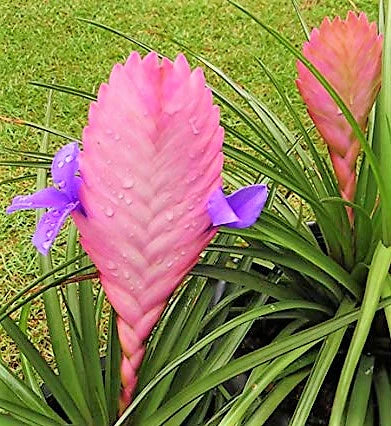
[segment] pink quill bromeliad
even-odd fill
[[[370,25],[364,12],[357,16],[354,12],[349,12],[346,20],[342,20],[338,17],[331,21],[326,17],[319,28],[313,30],[309,42],[304,43],[303,52],[304,56],[322,73],[348,106],[359,125],[364,131],[367,124],[368,116],[380,87],[381,81],[381,70],[382,36],[378,34],[375,22]],[[317,128],[326,142],[337,179],[342,198],[348,201],[354,201],[356,185],[356,162],[360,149],[359,141],[355,137],[352,129],[334,101],[323,87],[300,60],[297,64],[299,77],[297,83],[300,93],[308,107],[308,111]],[[352,209],[348,207],[348,215],[352,223],[353,215]]]
[[[240,189],[228,197],[224,196],[221,187],[223,129],[219,125],[219,108],[213,104],[211,91],[206,87],[203,72],[198,68],[192,72],[184,56],[180,54],[174,63],[165,58],[159,63],[157,55],[152,52],[143,59],[134,52],[124,66],[119,64],[114,66],[108,83],[100,86],[97,102],[91,104],[88,123],[83,132],[83,150],[80,154],[76,143],[69,144],[56,154],[52,167],[52,176],[57,188],[48,188],[33,195],[15,198],[8,212],[26,208],[51,207],[39,223],[33,241],[41,253],[46,254],[66,217],[70,211],[81,234],[81,244],[97,267],[101,281],[110,302],[118,313],[117,322],[123,353],[121,369],[122,391],[120,402],[120,413],[129,405],[137,383],[137,371],[143,358],[146,340],[165,307],[168,298],[197,261],[201,252],[217,232],[217,226],[222,225],[241,228],[252,225],[260,214],[267,197],[266,185],[255,185]],[[76,176],[78,168],[82,179]]]

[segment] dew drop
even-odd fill
[[[112,274],[114,277],[118,277],[119,274],[117,273],[119,272],[113,271]]]
[[[124,274],[125,279],[128,279],[126,280],[130,279],[130,273],[127,271],[125,271]]]
[[[192,131],[194,135],[198,135],[200,133],[198,129],[195,124],[196,118],[191,118],[190,120],[189,118],[189,123],[191,127]]]
[[[53,209],[52,214],[54,217],[57,217],[61,214],[60,213],[58,210],[54,210]]]
[[[184,228],[187,229],[191,228],[190,227],[190,224],[185,224]]]
[[[44,249],[45,250],[49,249],[49,248],[51,245],[51,241],[49,240],[44,242],[43,241],[42,246]]]
[[[64,162],[63,161],[59,161],[57,165],[59,167],[57,168],[62,168],[64,166]]]
[[[186,253],[183,249],[180,254],[182,255],[180,256],[185,256]]]
[[[71,155],[67,155],[65,158],[65,162],[69,163],[75,158]]]
[[[116,264],[114,262],[110,261],[109,261],[107,265],[107,267],[109,270],[113,270],[117,269]]]
[[[169,261],[166,265],[166,266],[169,270],[172,266],[173,264],[173,261]]]
[[[123,253],[121,254],[122,258],[126,259],[127,257],[127,253]]]
[[[107,165],[111,165],[112,164],[112,160],[108,159],[106,162]]]
[[[123,193],[119,193],[118,195],[118,199],[120,199],[120,200],[124,198],[124,194]]]
[[[174,260],[175,259],[177,262],[179,260],[179,256],[175,256]]]
[[[59,181],[58,185],[60,189],[64,188],[66,186],[66,182],[64,180],[60,180],[62,181]]]
[[[112,217],[114,214],[114,212],[112,208],[110,207],[106,207],[104,211],[105,215],[109,217]]]
[[[163,262],[163,258],[161,257],[157,259],[156,262],[157,265],[161,264]]]
[[[127,205],[131,205],[132,204],[132,200],[128,198],[127,199],[126,197],[125,202]]]
[[[170,222],[173,221],[174,217],[174,215],[173,211],[169,211],[168,212],[167,211],[165,215],[166,219]]]
[[[114,138],[116,142],[117,140],[117,142],[120,141],[121,138],[120,135],[116,134]]]
[[[132,178],[129,177],[125,179],[122,185],[123,188],[126,189],[130,189],[134,186],[134,182]]]
[[[53,236],[54,232],[53,230],[50,230],[46,232],[46,234],[47,238],[51,238]]]
[[[194,205],[192,204],[191,204],[186,208],[190,211],[194,209]]]
[[[107,129],[106,132],[107,135],[112,135],[113,133],[114,132],[110,129]]]

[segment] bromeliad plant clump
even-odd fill
[[[212,87],[207,88],[200,68],[192,72],[184,56],[160,62],[154,52],[142,58],[134,52],[124,66],[115,65],[108,84],[102,85],[97,96],[75,88],[42,83],[38,85],[93,100],[80,154],[77,141],[65,146],[55,155],[51,167],[54,187],[45,188],[45,171],[38,172],[38,193],[15,198],[8,212],[29,208],[50,208],[39,220],[33,242],[41,253],[42,276],[2,308],[2,324],[24,353],[23,370],[26,379],[23,383],[0,364],[1,416],[7,422],[13,417],[28,424],[51,424],[124,425],[263,425],[271,418],[289,418],[289,425],[317,424],[325,418],[331,426],[391,425],[390,386],[391,276],[391,178],[388,163],[391,156],[391,86],[389,80],[391,61],[391,4],[379,3],[379,29],[362,14],[349,13],[346,19],[326,20],[310,33],[294,1],[306,39],[302,53],[283,37],[240,6],[235,5],[297,56],[298,87],[315,125],[328,147],[330,163],[315,150],[316,135],[308,131],[271,71],[259,60],[259,65],[281,95],[298,129],[293,134],[266,105],[206,60],[182,45],[187,52],[213,71],[246,102],[251,113]],[[23,321],[18,326],[8,316],[22,306],[22,319],[29,315],[29,301],[43,294],[58,374],[51,370],[25,336]],[[112,307],[106,353],[105,381],[101,376],[96,321],[101,316],[102,290],[94,301],[92,284],[86,279],[98,276]],[[65,263],[53,269],[48,251],[68,213],[75,219],[83,249],[79,255],[75,225],[70,226]],[[278,190],[282,185],[310,207],[321,234],[319,239],[303,220],[302,209],[295,210]],[[64,411],[63,419],[43,402],[34,369],[43,379]],[[235,165],[223,171],[226,181],[239,190],[226,198],[221,188],[223,128],[227,134],[223,148]],[[219,117],[219,110],[212,102],[212,93],[242,126],[235,128]],[[46,136],[38,153],[18,153],[38,159],[36,167],[49,168]],[[152,48],[114,29],[89,21],[146,49]],[[67,340],[60,303],[65,305],[71,342]],[[332,396],[323,412],[318,397],[323,394]],[[54,287],[67,283],[62,300]],[[258,219],[267,197],[266,182],[271,188],[268,204]],[[49,127],[48,121],[42,129],[68,137]],[[289,396],[294,389],[299,401]]]

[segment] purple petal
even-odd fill
[[[238,221],[239,219],[229,204],[221,188],[219,188],[212,194],[208,202],[208,212],[214,226],[217,226],[225,224],[234,223]]]
[[[53,207],[56,208],[60,208],[66,205],[69,201],[68,197],[63,193],[53,187],[49,187],[39,191],[33,194],[25,196],[18,196],[14,198],[10,207],[8,207],[6,211],[8,214],[18,210],[28,209],[43,208]]]
[[[71,202],[58,209],[53,209],[44,214],[40,220],[38,224],[32,240],[34,245],[40,253],[46,256],[48,253],[50,248],[58,234],[67,217],[72,211],[78,207],[79,202]]]
[[[77,193],[78,187],[75,178],[75,174],[78,170],[79,166],[78,161],[79,149],[76,141],[65,146],[58,151],[54,157],[52,164],[51,171],[53,182],[74,201],[77,199]]]
[[[234,228],[243,228],[248,227],[254,224],[259,216],[266,202],[268,194],[267,185],[252,185],[240,189],[225,198],[221,190],[215,192],[210,199],[208,209],[214,226],[223,225]],[[233,220],[235,215],[237,219]]]

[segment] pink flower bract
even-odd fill
[[[370,24],[365,14],[357,15],[350,11],[345,21],[338,17],[331,21],[326,17],[319,28],[313,30],[309,42],[304,43],[303,52],[304,56],[320,71],[344,101],[363,130],[366,128],[368,116],[380,87],[381,79],[381,68],[382,36],[378,35],[377,28],[375,23]],[[296,83],[306,104],[311,117],[326,143],[328,147],[342,197],[349,201],[354,201],[356,182],[356,162],[360,149],[360,145],[351,127],[338,107],[324,88],[306,67],[299,61],[297,65],[299,77]],[[351,209],[347,210],[352,221],[353,215]]]
[[[102,84],[99,90],[97,102],[91,103],[88,124],[83,131],[83,151],[79,156],[80,171],[83,182],[79,194],[86,216],[76,212],[72,215],[80,231],[82,245],[99,270],[101,281],[110,302],[118,314],[118,330],[123,352],[121,372],[122,388],[120,412],[130,403],[137,381],[137,370],[143,358],[145,347],[144,343],[165,307],[167,299],[198,260],[199,255],[215,234],[207,209],[207,204],[211,194],[221,186],[223,128],[219,126],[219,108],[213,104],[211,91],[206,87],[203,72],[199,67],[192,72],[184,56],[179,54],[174,63],[165,58],[160,62],[156,53],[150,53],[144,59],[132,52],[125,65],[116,64],[112,70],[108,84]]]

